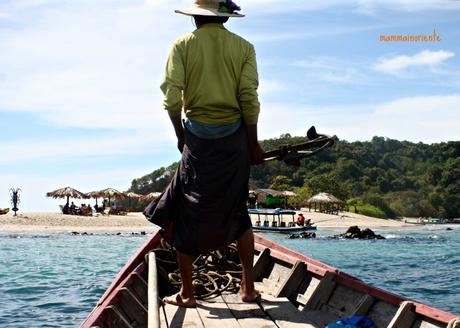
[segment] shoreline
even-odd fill
[[[142,213],[138,212],[132,212],[122,216],[115,215],[105,216],[101,215],[93,216],[84,216],[64,215],[60,213],[52,212],[36,212],[20,213],[15,218],[11,212],[0,216],[0,232],[17,233],[28,233],[32,232],[41,233],[90,233],[99,234],[108,233],[112,234],[120,232],[123,233],[153,233],[159,228],[145,219]],[[310,219],[315,226],[322,229],[334,229],[341,228],[345,229],[351,226],[357,225],[361,228],[391,228],[414,227],[414,224],[407,224],[401,221],[386,219],[380,219],[349,212],[341,212],[337,215],[301,210],[296,213],[303,213],[306,219]],[[255,222],[257,216],[251,215],[252,222]]]

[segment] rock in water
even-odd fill
[[[344,234],[341,234],[333,236],[332,238],[337,239],[386,239],[383,236],[375,234],[371,229],[367,228],[366,228],[362,230],[357,226],[350,226]]]
[[[301,232],[303,233],[293,234],[289,235],[288,239],[296,239],[301,238],[305,239],[312,238],[316,238],[316,233],[312,232]]]

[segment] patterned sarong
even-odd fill
[[[178,251],[188,254],[197,254],[217,249],[239,238],[251,225],[246,205],[248,194],[248,186],[250,163],[246,132],[243,124],[236,132],[231,135],[217,139],[200,139],[185,129],[185,144],[180,165],[168,186],[160,197],[150,203],[143,213],[148,220],[166,230],[173,223],[173,243]]]

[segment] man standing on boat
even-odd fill
[[[176,41],[173,45],[167,62],[165,76],[161,88],[165,96],[164,107],[168,112],[177,137],[177,144],[182,157],[180,165],[170,184],[159,198],[148,206],[144,213],[150,220],[166,229],[173,220],[173,243],[176,249],[182,284],[180,292],[163,300],[167,303],[191,308],[196,305],[192,287],[192,264],[194,255],[217,249],[236,240],[243,271],[240,294],[243,301],[252,303],[260,296],[254,288],[253,273],[254,239],[251,222],[246,206],[250,165],[262,163],[262,152],[257,139],[257,124],[260,107],[257,94],[258,78],[255,51],[252,44],[227,30],[223,25],[231,17],[245,17],[235,12],[241,9],[230,0],[195,0],[192,9],[176,9],[176,13],[193,16],[197,29]],[[184,110],[186,121],[181,119]]]

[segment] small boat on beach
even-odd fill
[[[2,208],[4,209],[0,209],[0,215],[4,215],[7,214],[10,210],[10,208]]]
[[[274,210],[266,209],[249,209],[248,212],[251,215],[257,215],[257,219],[253,225],[253,230],[256,232],[271,232],[291,234],[294,233],[303,233],[301,232],[316,230],[316,226],[313,225],[308,222],[302,225],[298,225],[295,220],[296,212],[292,210],[272,209]],[[289,220],[285,220],[286,216],[291,218]]]
[[[255,257],[254,267],[257,289],[261,291],[261,300],[256,303],[242,303],[236,290],[232,291],[226,288],[234,278],[235,271],[227,271],[228,284],[213,284],[222,290],[213,297],[199,298],[197,308],[180,308],[167,304],[162,304],[159,300],[173,290],[175,283],[171,268],[175,265],[173,255],[166,259],[164,254],[167,250],[158,231],[146,241],[121,270],[85,321],[81,324],[81,328],[100,327],[110,328],[157,327],[268,327],[288,328],[293,327],[316,328],[323,327],[340,319],[355,316],[364,316],[372,320],[376,327],[403,328],[460,328],[460,318],[454,315],[369,285],[344,272],[273,242],[261,236],[255,235]],[[218,276],[216,272],[206,271],[203,276]]]

